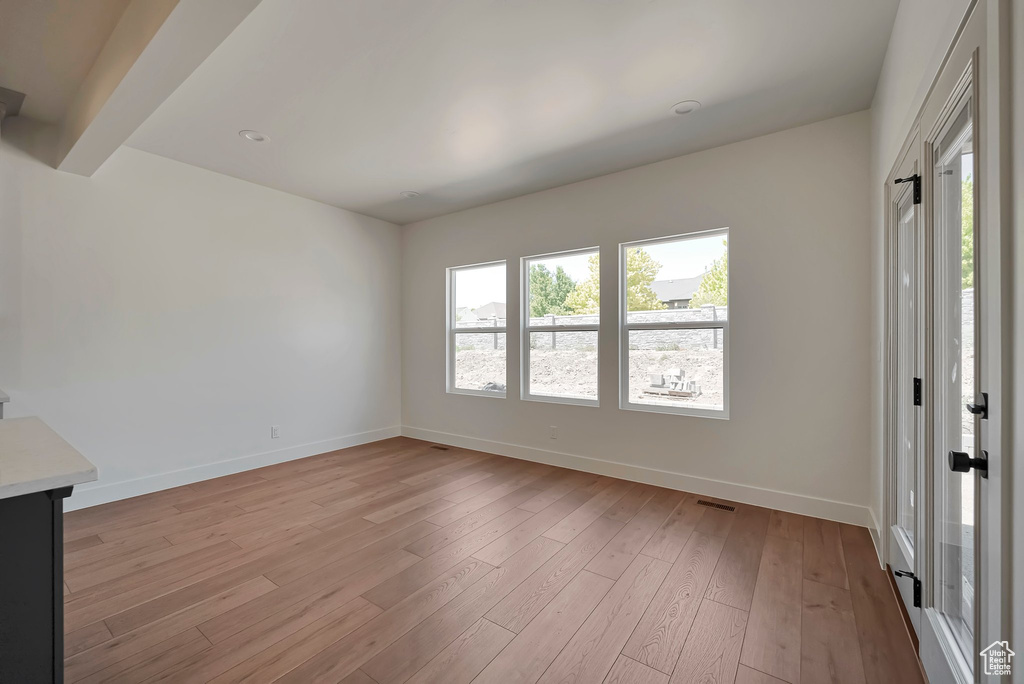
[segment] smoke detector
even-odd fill
[[[269,141],[269,136],[254,130],[247,129],[239,131],[239,136],[251,142],[260,143]]]
[[[670,111],[676,115],[684,115],[692,113],[700,109],[701,103],[695,100],[687,100],[674,104]]]

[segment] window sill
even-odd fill
[[[595,399],[587,399],[572,397],[565,397],[531,394],[524,394],[520,397],[524,401],[530,401],[542,403],[550,403],[579,406],[596,407],[600,406],[599,400]]]
[[[620,410],[655,413],[722,420],[729,420],[728,406],[720,410],[716,409],[709,409],[655,405],[639,404],[628,402],[620,402]]]
[[[447,394],[484,397],[498,399],[505,399],[507,395],[505,392],[497,392],[481,390],[464,389],[456,388],[447,388],[446,391]]]

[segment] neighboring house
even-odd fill
[[[456,310],[456,321],[463,323],[469,323],[478,321],[479,317],[468,307],[458,307]]]
[[[703,273],[694,277],[668,280],[659,280],[651,283],[651,288],[660,301],[670,309],[681,309],[688,308],[691,300],[705,274]]]
[[[491,302],[473,310],[473,314],[480,320],[496,318],[502,320],[506,319],[506,303]]]

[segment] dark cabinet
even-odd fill
[[[0,682],[24,684],[63,682],[63,499],[70,495],[72,487],[31,493],[0,500]]]

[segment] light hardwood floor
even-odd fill
[[[662,683],[701,682],[916,682],[922,678],[894,596],[865,529],[482,453],[397,438],[65,514],[66,673],[68,681],[179,682],[339,682],[368,684],[490,682]],[[733,511],[701,505],[700,500],[735,506]]]

